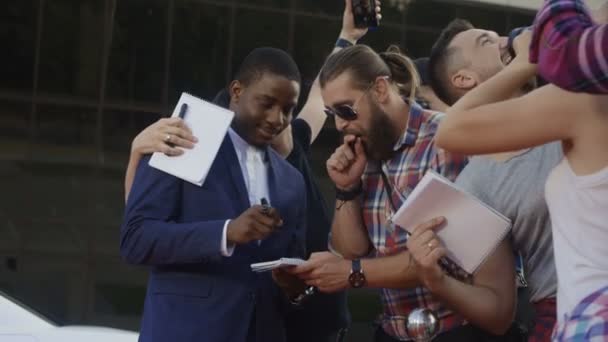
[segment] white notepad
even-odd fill
[[[296,266],[304,264],[305,260],[300,259],[296,258],[282,258],[277,260],[252,264],[251,265],[252,271],[257,272],[264,272],[283,267],[292,266]]]
[[[196,185],[202,186],[228,130],[234,116],[233,112],[183,92],[171,117],[177,117],[183,103],[187,104],[188,108],[183,119],[192,131],[193,135],[197,137],[198,141],[192,149],[184,149],[183,155],[171,157],[159,152],[153,154],[149,162],[150,166]]]
[[[428,171],[393,217],[391,221],[412,233],[415,226],[437,217],[444,216],[448,221],[443,227],[436,231],[439,238],[446,247],[448,257],[470,274],[474,273],[481,264],[495,249],[504,238],[511,228],[510,220],[472,195],[465,192],[448,180],[432,171]]]

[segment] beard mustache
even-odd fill
[[[377,104],[370,100],[371,117],[369,129],[367,136],[367,142],[364,142],[364,147],[368,158],[377,161],[382,161],[389,160],[395,155],[394,146],[399,138],[395,128],[391,122],[388,114],[381,109]]]

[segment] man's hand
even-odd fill
[[[345,8],[344,12],[343,17],[342,29],[340,33],[340,38],[346,39],[354,44],[360,39],[368,32],[368,28],[356,28],[354,21],[354,15],[352,11],[352,0],[345,0]],[[377,19],[381,21],[381,2],[378,0],[376,2],[376,7]]]
[[[246,244],[252,241],[264,239],[271,234],[283,224],[283,222],[278,212],[275,208],[270,208],[267,213],[263,213],[263,207],[259,205],[254,205],[228,224],[226,236],[228,244]]]
[[[285,293],[289,298],[293,298],[305,292],[306,286],[305,282],[300,279],[296,276],[292,274],[284,268],[280,268],[272,270],[272,277],[275,282]]]
[[[189,128],[181,118],[164,118],[159,120],[145,129],[136,136],[132,143],[131,150],[132,153],[142,155],[157,152],[161,152],[170,156],[175,156],[183,154],[183,150],[176,147],[192,148],[197,141]]]
[[[306,263],[288,270],[292,274],[296,275],[301,279],[305,281],[307,285],[314,286],[324,293],[333,293],[343,291],[349,287],[349,283],[348,279],[351,271],[351,261],[344,259],[329,252],[319,252],[312,254]]]
[[[445,278],[445,274],[440,267],[438,263],[440,259],[446,255],[446,251],[443,245],[433,230],[438,228],[445,222],[445,218],[440,217],[421,224],[416,227],[411,235],[408,239],[406,245],[417,266],[419,279],[421,280],[425,287],[432,291],[440,286]]]
[[[532,29],[524,29],[518,36],[514,38],[513,43],[513,49],[516,55],[513,61],[513,63],[528,67],[536,71],[536,65],[531,63],[530,62],[529,51],[532,38]]]
[[[331,155],[326,164],[327,169],[329,176],[339,189],[346,190],[350,190],[358,186],[364,171],[367,163],[367,158],[361,140],[353,135],[346,135],[344,139],[344,143]]]

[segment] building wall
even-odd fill
[[[101,324],[134,329],[138,327],[146,280],[145,270],[124,265],[118,255],[118,234],[123,208],[123,174],[131,140],[139,130],[169,111],[183,90],[207,99],[228,82],[239,61],[255,46],[274,46],[288,50],[299,64],[307,84],[311,83],[333,45],[341,24],[343,0],[5,0],[0,18],[0,41],[4,47],[0,65],[0,188],[3,194],[0,198],[0,288],[66,324]],[[440,29],[456,16],[465,17],[478,26],[503,33],[514,27],[529,25],[533,13],[500,7],[447,1],[417,0],[404,13],[386,4],[381,28],[365,37],[364,42],[379,50],[396,43],[411,57],[425,57]],[[331,185],[324,172],[324,163],[339,138],[329,121],[312,151],[313,165],[328,199],[332,198]],[[353,296],[352,310],[357,321],[371,321],[378,308],[374,295],[359,293]]]

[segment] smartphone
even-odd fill
[[[376,7],[375,0],[352,0],[352,9],[354,16],[355,27],[359,28],[378,27],[379,23],[377,19]]]

